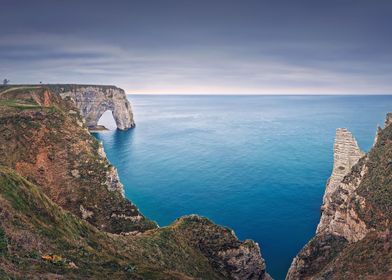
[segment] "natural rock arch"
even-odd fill
[[[114,119],[113,112],[110,110],[106,110],[99,119],[97,123],[97,126],[98,130],[103,128],[102,127],[102,126],[107,129],[112,130],[110,129],[115,129],[117,126]]]
[[[135,126],[130,102],[127,99],[124,90],[113,86],[93,86],[71,85],[64,85],[63,88],[60,84],[59,87],[60,95],[64,98],[71,98],[75,103],[84,117],[88,127],[93,127],[97,126],[99,120],[104,112],[111,110],[118,129],[122,130],[126,130]]]

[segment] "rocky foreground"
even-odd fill
[[[231,229],[216,225],[207,219],[197,216],[181,217],[170,226],[161,228],[142,214],[132,202],[124,198],[123,189],[115,168],[107,159],[102,146],[88,131],[88,127],[107,108],[117,111],[119,129],[125,129],[135,125],[123,91],[112,87],[80,86],[47,86],[0,87],[0,279],[269,279],[258,245],[250,240],[240,242]],[[94,96],[94,92],[106,92],[104,96]],[[97,103],[90,105],[91,100]]]

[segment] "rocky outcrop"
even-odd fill
[[[360,150],[356,140],[348,130],[344,128],[340,128],[336,130],[336,136],[334,146],[334,161],[332,173],[327,183],[323,199],[323,204],[321,208],[322,215],[321,216],[320,222],[317,228],[317,233],[329,229],[333,231],[333,225],[331,225],[335,213],[331,198],[332,194],[336,191],[344,177],[350,172],[353,166],[366,154]],[[353,187],[345,189],[351,194]],[[340,221],[342,219],[335,219]]]
[[[131,105],[126,96],[124,90],[113,86],[80,85],[56,85],[50,87],[57,91],[63,98],[69,98],[75,102],[75,106],[80,110],[80,112],[85,119],[88,127],[93,128],[97,126],[99,120],[105,111],[111,110],[118,129],[122,130],[126,130],[135,126]]]
[[[376,141],[370,152],[363,157],[354,138],[347,130],[338,130],[335,145],[334,170],[328,182],[322,208],[322,213],[315,237],[310,240],[294,259],[287,275],[287,279],[389,279],[392,271],[392,237],[390,233],[392,229],[392,184],[392,135],[391,114],[388,113],[384,129],[379,129],[377,134]]]
[[[199,249],[209,260],[211,264],[225,279],[248,280],[267,280],[272,279],[266,272],[266,266],[264,261],[261,257],[259,245],[251,240],[247,240],[240,242],[232,230],[215,225],[207,219],[196,215],[189,215],[179,219],[173,224],[181,235],[187,236],[187,241],[192,246]]]
[[[388,113],[386,117],[386,119],[384,125],[386,127],[390,125],[391,123],[392,125],[392,113]]]

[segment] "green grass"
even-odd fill
[[[10,99],[6,99],[8,100],[0,100],[0,106],[3,106],[15,108],[20,110],[33,109],[41,108],[42,106],[32,102],[27,102],[24,100]]]
[[[61,238],[65,237],[69,240],[77,240],[83,235],[87,236],[91,230],[87,226],[74,216],[72,214],[63,211],[50,200],[35,186],[10,169],[4,167],[0,167],[0,194],[7,199],[18,212],[27,216],[31,216],[30,223],[37,227],[41,233],[50,238],[62,240]],[[34,216],[30,214],[34,212]]]
[[[371,227],[383,229],[385,225],[385,220],[392,221],[392,164],[389,163],[392,159],[392,124],[382,131],[375,146],[369,153],[367,162],[368,170],[357,190],[358,194],[365,198],[368,206],[364,209],[359,211],[360,217]]]
[[[24,244],[12,245],[7,240],[12,240],[13,236],[5,236],[4,231],[0,229],[0,252],[5,253],[8,247],[9,253],[5,254],[6,259],[23,271],[34,272],[36,276],[40,273],[55,272],[66,277],[74,274],[80,277],[99,279],[104,279],[111,275],[116,279],[134,279],[130,276],[138,275],[148,279],[178,279],[165,270],[173,271],[179,275],[192,275],[204,279],[221,279],[215,273],[205,257],[196,249],[187,242],[187,233],[177,232],[176,227],[168,227],[156,230],[144,236],[128,238],[120,236],[113,236],[99,231],[84,221],[59,207],[48,198],[39,188],[22,177],[12,169],[0,165],[0,196],[13,208],[14,218],[6,223],[7,230],[17,234],[19,230],[23,232],[29,231],[35,238],[40,238],[40,242],[47,245],[47,249],[37,255],[37,251],[29,251],[23,248]],[[43,254],[56,254],[67,260],[62,267],[40,259]],[[71,271],[65,264],[71,261],[75,262],[79,268]]]

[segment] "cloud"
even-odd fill
[[[373,59],[357,56],[355,51],[358,47],[354,45],[325,44],[325,42],[296,42],[283,40],[263,42],[249,46],[241,44],[229,46],[217,43],[195,46],[165,48],[124,46],[107,40],[91,39],[73,35],[59,35],[48,33],[4,35],[0,40],[0,73],[15,83],[61,83],[65,82],[82,83],[115,84],[126,89],[130,93],[240,93],[256,94],[275,93],[313,93],[392,93],[392,59],[384,54],[374,55]]]

